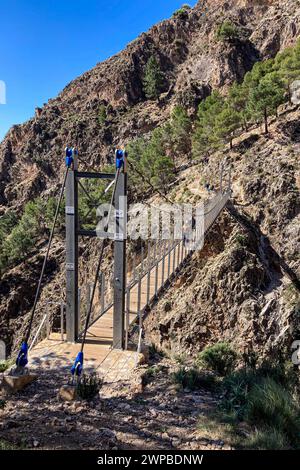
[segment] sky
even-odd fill
[[[23,122],[33,116],[35,107],[43,105],[49,98],[53,98],[72,80],[95,65],[121,50],[141,33],[159,21],[170,17],[185,1],[181,0],[26,0],[0,0],[0,142],[11,125]],[[193,7],[197,0],[188,3]],[[6,104],[2,104],[5,98]]]

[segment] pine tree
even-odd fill
[[[264,118],[265,131],[266,135],[268,132],[268,117],[273,113],[277,112],[278,106],[284,102],[285,94],[285,88],[283,83],[278,73],[277,72],[273,72],[266,75],[259,81],[258,85],[250,90],[248,106],[249,110],[260,116]]]
[[[45,223],[49,233],[51,230],[56,210],[58,201],[58,199],[54,197],[50,197],[47,202],[46,205],[44,212]],[[59,232],[63,229],[65,221],[65,213],[64,204],[62,203],[60,207],[57,222],[57,231]]]
[[[251,89],[258,85],[261,80],[268,74],[274,71],[274,66],[275,62],[274,59],[269,59],[267,60],[255,63],[251,71],[246,73],[245,77],[243,82],[244,86]]]
[[[141,137],[138,138],[132,141],[127,145],[126,149],[131,160],[134,160],[135,163],[139,164],[140,161],[143,153],[147,144],[145,138]]]
[[[195,157],[207,154],[210,149],[215,148],[219,145],[219,140],[215,133],[216,119],[223,109],[224,105],[224,99],[218,91],[213,91],[212,94],[200,103],[197,114],[196,129],[193,138],[193,153]]]
[[[154,56],[151,56],[148,61],[145,68],[143,82],[143,88],[146,98],[151,99],[158,99],[163,89],[164,83],[164,75],[157,60]]]
[[[107,117],[107,110],[105,105],[103,104],[102,103],[99,107],[98,114],[98,122],[100,127],[103,128],[104,124],[105,125]]]
[[[234,148],[233,147],[233,142],[234,134],[237,129],[241,127],[241,120],[242,122],[241,114],[236,111],[230,106],[227,103],[224,108],[216,118],[215,133],[218,138],[219,138],[221,142],[227,142],[229,139],[230,145],[230,149]]]
[[[134,164],[144,178],[139,175],[133,174],[134,171],[130,172],[130,177],[134,187],[135,187],[135,191],[139,191],[143,192],[149,189],[147,182],[152,184],[155,187],[166,192],[167,190],[167,186],[174,178],[174,168],[172,160],[166,153],[167,141],[166,126],[156,128],[152,133],[149,142],[142,138],[138,139],[130,144],[127,148],[129,158],[132,162],[134,159]]]
[[[251,117],[247,108],[247,104],[249,97],[249,90],[243,83],[239,84],[236,82],[230,87],[228,96],[227,101],[230,107],[236,112],[240,114],[241,124],[246,131],[248,126],[248,121]]]
[[[17,223],[17,217],[15,213],[11,211],[8,211],[8,212],[1,216],[0,219],[0,245],[11,232],[13,228]]]
[[[28,202],[25,207],[24,212],[20,220],[14,226],[9,234],[3,242],[1,247],[0,266],[1,271],[3,271],[9,266],[21,261],[23,259],[28,255],[35,245],[37,238],[44,234],[45,226],[45,205],[42,200],[38,198],[36,200]]]
[[[292,84],[295,80],[300,79],[300,41],[299,39],[295,47],[290,47],[286,49],[280,53],[276,55],[275,61],[274,70],[276,70],[282,79],[286,87],[290,103],[292,103],[292,92],[291,88]]]
[[[152,131],[151,137],[146,146],[142,154],[140,164],[142,170],[144,175],[146,175],[149,180],[154,176],[154,164],[156,160],[165,156],[165,153],[163,143],[163,130],[160,126]]]
[[[15,213],[11,211],[9,211],[0,217],[0,273],[4,270],[7,264],[7,260],[9,252],[9,250],[7,250],[7,246],[6,241],[7,239],[18,222],[18,219]]]
[[[258,122],[261,118],[261,113],[258,109],[254,107],[249,105],[250,97],[251,93],[257,88],[261,80],[268,74],[273,72],[274,68],[274,59],[269,59],[269,60],[258,62],[253,66],[252,70],[245,74],[243,82],[241,86],[244,90],[246,95],[246,106],[244,110],[246,121],[254,122]]]
[[[178,105],[179,106],[175,106],[171,114],[171,117],[169,125],[169,129],[166,129],[166,132],[171,140],[171,151],[174,155],[174,158],[181,155],[185,155],[190,154],[191,148],[191,121],[186,111],[182,106]]]
[[[174,169],[172,159],[166,155],[165,146],[165,131],[163,127],[157,127],[152,133],[150,141],[147,144],[141,158],[140,167],[142,172],[155,187],[166,192],[167,186],[174,178]]]
[[[169,157],[165,156],[160,156],[155,159],[153,167],[153,175],[151,181],[153,185],[164,192],[166,195],[168,191],[168,186],[174,179],[173,164]]]

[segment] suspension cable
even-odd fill
[[[57,205],[53,223],[49,239],[48,244],[47,250],[45,255],[40,276],[33,306],[27,331],[24,339],[25,343],[28,343],[31,331],[37,305],[40,295],[42,283],[43,278],[45,269],[49,255],[52,242],[54,234],[56,224],[58,217],[60,207],[64,192],[67,177],[69,168],[67,168],[65,172],[64,178],[60,193],[59,198]]]
[[[152,183],[146,178],[144,174],[137,169],[129,160],[127,157],[127,161],[130,166],[134,172],[136,172],[149,187],[151,187],[152,190],[156,192],[164,199],[170,204],[175,204],[171,200],[158,189],[154,187]]]
[[[127,157],[127,161],[133,171],[135,171],[143,180],[147,184],[152,188],[152,190],[156,192],[170,204],[172,205],[176,205],[177,204],[173,202],[159,190],[153,186],[153,185],[143,174],[143,173],[136,169],[136,168],[132,163],[128,161]],[[214,210],[217,204],[210,209],[203,213],[204,216],[207,215]],[[155,207],[149,203],[145,202],[145,204],[149,206],[150,208]],[[158,209],[164,212],[170,212],[160,208]]]
[[[93,207],[97,207],[98,205],[98,203],[92,199],[92,198],[84,186],[80,181],[79,179],[78,183],[81,188],[93,206]]]

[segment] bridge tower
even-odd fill
[[[78,171],[78,164],[75,158],[73,169],[69,169],[66,184],[66,205],[65,209],[66,227],[66,336],[68,342],[74,343],[80,340],[80,313],[79,296],[78,275],[79,243],[78,245],[79,236],[93,238],[97,237],[97,230],[84,230],[80,228],[78,214],[79,201],[78,194],[78,186],[84,187],[81,181],[87,179],[104,179],[113,181],[115,178],[115,174],[109,173],[100,173],[82,172]],[[127,212],[127,179],[126,166],[124,166],[124,171],[120,173],[116,183],[115,196],[115,209],[113,213],[116,219],[116,231],[114,235],[114,295],[113,318],[113,347],[119,349],[123,349],[124,345],[125,332],[124,330],[126,271],[126,234]],[[107,233],[103,233],[104,238]]]

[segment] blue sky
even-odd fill
[[[0,80],[6,83],[6,105],[0,104],[0,142],[11,125],[23,122],[34,114],[34,107],[40,106],[50,98],[54,97],[72,80],[101,61],[123,49],[125,45],[158,21],[167,18],[184,3],[184,0],[59,0],[0,0]],[[189,2],[192,7],[197,0]]]

